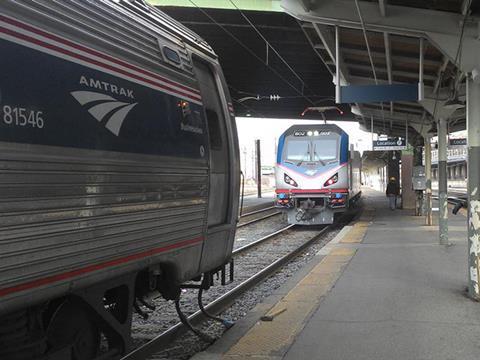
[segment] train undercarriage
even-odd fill
[[[211,272],[206,273],[185,284],[172,283],[167,273],[158,268],[132,273],[102,282],[60,298],[53,299],[47,302],[11,313],[0,317],[0,359],[5,360],[111,360],[118,359],[134,349],[131,334],[132,320],[134,311],[146,320],[148,315],[146,310],[156,310],[151,298],[161,296],[165,299],[174,301],[181,322],[200,337],[205,338],[203,334],[193,327],[180,309],[181,288],[199,289],[198,306],[205,316],[220,321],[228,328],[231,324],[208,313],[204,308],[202,301],[202,292],[214,285],[214,276],[220,278],[222,286],[233,279],[233,261],[229,265],[229,274],[227,274],[225,265]]]
[[[277,200],[277,207],[283,210],[285,213],[289,224],[304,225],[324,225],[334,223],[335,219],[338,215],[344,213],[349,208],[355,205],[356,201],[360,198],[361,193],[358,193],[351,197],[347,194],[337,193],[335,194],[303,194],[300,196],[290,196],[285,194],[282,198]]]

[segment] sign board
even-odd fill
[[[379,140],[374,140],[373,143],[373,150],[376,151],[400,150],[405,150],[406,148],[406,142],[404,138],[398,137],[388,137],[390,138]]]
[[[452,138],[454,139],[449,139],[449,146],[466,146],[467,144],[467,139],[465,138]]]
[[[381,102],[402,101],[418,101],[419,97],[418,92],[418,84],[392,84],[388,85],[356,85],[340,86],[340,103],[356,103],[354,102],[363,103]]]

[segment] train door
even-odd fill
[[[214,74],[208,64],[198,59],[194,58],[193,62],[199,83],[202,100],[206,115],[207,126],[209,139],[210,159],[210,188],[209,195],[208,226],[210,227],[226,223],[228,211],[228,190],[230,182],[229,175],[229,153],[227,132],[224,113],[222,107],[218,88],[216,83]]]

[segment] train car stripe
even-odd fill
[[[59,56],[67,60],[72,61],[71,57],[80,61],[73,61],[73,62],[92,67],[91,64],[101,71],[110,70],[108,72],[117,76],[120,74],[130,81],[133,79],[137,80],[142,83],[147,84],[147,86],[156,88],[163,92],[167,92],[175,96],[199,103],[201,101],[201,97],[192,95],[167,86],[159,82],[148,79],[131,73],[114,66],[109,65],[83,55],[75,53],[69,50],[61,48],[57,46],[18,32],[6,28],[0,27],[0,33],[5,34],[17,39],[22,40],[30,44],[38,46],[38,50],[43,51],[43,49],[50,50],[52,55],[56,56],[59,53],[68,57]]]
[[[278,194],[279,193],[286,193],[297,194],[295,193],[304,194],[308,194],[325,193],[329,194],[340,193],[347,193],[350,191],[347,189],[277,189],[274,191]]]
[[[142,252],[96,264],[91,265],[63,273],[54,275],[44,278],[5,288],[0,288],[0,297],[14,293],[31,289],[58,282],[63,280],[67,280],[82,275],[114,266],[123,264],[172,250],[182,248],[201,243],[204,239],[204,237],[198,237],[196,238],[179,242],[162,247],[152,249]]]
[[[166,83],[197,95],[201,95],[199,89],[192,88],[176,82],[152,72],[116,58],[112,56],[93,49],[54,34],[32,26],[32,25],[21,22],[15,19],[10,18],[4,15],[0,15],[0,19],[5,22],[22,29],[26,30],[35,34],[73,48],[77,50],[82,51],[90,55],[93,55],[116,64],[138,72],[148,76],[150,76]]]
[[[45,41],[34,34],[26,32],[24,27],[13,24],[14,27],[20,27],[20,31],[7,25],[0,26],[0,32],[14,39],[6,39],[18,43],[18,40],[23,41],[22,45],[25,45],[61,58],[106,72],[116,76],[122,75],[121,77],[131,81],[139,82],[146,86],[153,87],[160,91],[169,93],[173,95],[196,103],[201,104],[201,97],[198,91],[173,82],[148,71],[141,69],[117,59],[111,58],[111,64],[101,60],[95,59],[92,55],[100,58],[101,53],[91,49],[92,54],[87,53],[87,55],[81,53],[75,48],[83,46],[65,40],[73,50],[54,44]],[[8,24],[15,21],[7,18],[8,22],[6,21],[4,16],[0,14],[0,20]],[[129,70],[131,68],[142,75],[136,74]],[[116,62],[122,63],[123,68],[117,65]],[[105,57],[110,57],[106,54]]]

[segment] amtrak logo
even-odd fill
[[[129,113],[138,103],[128,103],[119,101],[112,97],[101,93],[86,91],[76,91],[71,93],[71,94],[82,106],[89,107],[88,111],[98,122],[105,123],[105,127],[115,135],[119,136],[120,131],[124,121]]]

